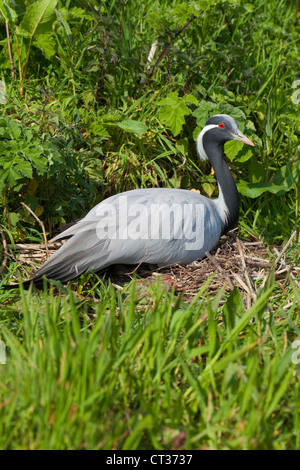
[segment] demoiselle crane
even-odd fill
[[[69,228],[55,237],[53,241],[69,238],[37,271],[31,279],[22,283],[27,289],[31,282],[39,288],[43,286],[43,277],[64,283],[75,279],[87,272],[96,272],[115,264],[124,264],[137,265],[141,263],[156,264],[162,266],[176,263],[186,264],[203,257],[216,246],[221,236],[236,225],[239,215],[239,198],[235,182],[224,160],[224,143],[233,139],[251,146],[255,145],[238,128],[236,121],[228,115],[220,114],[209,118],[197,139],[197,151],[201,160],[208,160],[213,168],[218,183],[219,195],[217,199],[210,199],[193,191],[178,189],[160,188],[138,189],[125,192],[112,196],[96,205],[85,217]],[[18,284],[4,286],[4,288],[18,288]]]

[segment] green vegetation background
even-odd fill
[[[120,1],[0,0],[0,110],[0,218],[2,241],[35,243],[43,240],[40,228],[23,203],[30,207],[44,223],[50,237],[60,225],[84,215],[93,205],[109,195],[132,188],[159,186],[195,189],[210,197],[217,196],[217,185],[208,165],[200,164],[195,151],[195,137],[209,116],[218,113],[229,113],[257,146],[249,150],[237,142],[226,143],[226,153],[241,195],[240,233],[263,237],[270,244],[282,245],[295,229],[298,233],[289,252],[290,262],[299,265],[299,195],[300,183],[299,110],[300,106],[298,1],[189,1]],[[300,295],[295,283],[287,278],[284,290],[270,276],[265,286],[256,285],[258,299],[249,310],[245,309],[241,295],[236,289],[228,297],[222,289],[214,299],[209,296],[209,281],[189,305],[159,284],[142,290],[134,279],[121,293],[95,277],[88,284],[84,278],[72,289],[39,293],[28,292],[0,293],[0,338],[6,346],[6,364],[0,364],[0,447],[4,449],[168,449],[172,448],[199,449],[294,449],[299,448],[299,370],[294,340],[300,339],[299,322]],[[9,257],[0,270],[3,282],[20,273],[19,264]],[[147,57],[156,48],[152,61]]]

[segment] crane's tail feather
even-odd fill
[[[108,250],[104,240],[100,240],[96,237],[93,230],[89,230],[84,235],[84,240],[81,234],[76,235],[71,238],[54,253],[36,272],[31,279],[23,282],[23,288],[28,289],[32,283],[37,289],[42,289],[46,280],[59,281],[64,284],[78,278],[88,271],[93,273],[107,266],[107,260],[110,254],[110,250]],[[13,284],[4,286],[0,285],[0,289],[8,290],[18,288],[20,284]]]

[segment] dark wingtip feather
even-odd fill
[[[19,284],[14,284],[10,285],[0,285],[0,289],[3,290],[10,290],[15,289],[19,287]]]
[[[16,289],[20,287],[20,284],[11,284],[5,285],[1,284],[0,287],[0,289],[5,290],[11,290]],[[21,283],[21,284],[25,290],[28,290],[31,284],[36,284],[32,281],[34,280],[29,280]]]
[[[36,280],[35,279],[31,279],[26,281],[24,281],[20,284],[11,284],[5,285],[1,284],[0,286],[0,290],[11,290],[19,288],[22,284],[22,286],[24,290],[28,290],[29,289],[31,285],[35,287],[39,290],[42,290],[45,282],[46,286],[49,287],[49,283],[47,279],[41,278]]]

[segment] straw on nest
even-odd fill
[[[237,236],[235,230],[228,235],[222,237],[216,250],[211,253],[207,253],[204,259],[195,261],[188,266],[175,265],[151,270],[143,265],[136,268],[128,266],[110,268],[106,271],[116,288],[122,289],[122,284],[127,283],[135,271],[141,278],[139,282],[145,285],[152,283],[160,276],[165,286],[169,288],[174,288],[177,293],[183,292],[185,301],[191,299],[212,274],[214,276],[209,286],[210,294],[216,294],[225,284],[227,292],[236,287],[243,293],[245,304],[249,307],[256,299],[257,295],[256,291],[258,284],[261,288],[266,281],[269,273],[273,265],[275,270],[275,276],[283,290],[289,276],[299,285],[297,278],[300,270],[299,266],[288,265],[285,256],[287,249],[296,235],[295,231],[281,251],[276,246],[271,249],[262,241],[255,238],[245,239]],[[17,261],[22,267],[26,265],[42,265],[45,260],[61,246],[62,242],[56,242],[49,245],[45,239],[46,244],[17,244],[13,247],[9,244],[5,249],[5,264],[8,256],[12,256],[16,261],[16,258],[8,252],[8,247],[18,253]]]
[[[299,277],[300,267],[287,264],[285,253],[296,235],[295,231],[281,251],[274,245],[271,250],[264,242],[257,239],[250,240],[237,237],[234,231],[222,237],[215,251],[211,253],[206,253],[206,257],[185,266],[177,265],[159,268],[151,272],[140,267],[137,271],[139,275],[146,278],[145,282],[152,283],[155,278],[159,276],[167,287],[174,288],[177,293],[183,293],[186,301],[191,300],[210,276],[214,275],[208,289],[211,295],[216,294],[225,284],[225,289],[229,292],[236,287],[243,295],[246,306],[250,307],[257,297],[257,286],[263,287],[273,266],[275,271],[275,277],[280,287],[287,293],[284,287],[290,276],[299,287],[300,285],[297,276]],[[111,278],[116,284],[119,280],[124,281],[119,272],[111,274]]]

